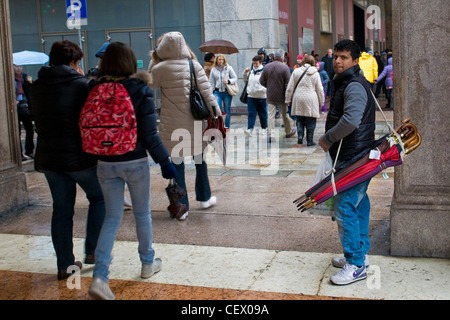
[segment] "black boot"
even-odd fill
[[[314,144],[313,138],[314,134],[314,130],[309,129],[308,128],[306,132],[307,140],[307,146],[313,146],[317,144],[315,142]]]

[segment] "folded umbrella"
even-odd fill
[[[180,201],[184,196],[186,194],[184,190],[180,187],[178,185],[175,181],[174,179],[171,179],[168,186],[165,188],[170,204],[167,209],[168,209],[171,218],[174,219],[174,218],[178,219],[184,215],[187,211],[187,209],[186,205],[182,204]]]
[[[223,117],[225,114],[224,112],[221,116],[210,116],[207,120],[207,126],[203,132],[203,136],[206,141],[211,144],[215,151],[218,155],[224,165],[226,165],[226,159],[227,155],[226,148],[226,129],[225,129]]]

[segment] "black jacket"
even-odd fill
[[[157,115],[154,102],[153,91],[147,84],[150,80],[149,72],[141,71],[136,74],[124,80],[119,78],[107,77],[98,78],[99,82],[106,81],[116,81],[122,83],[127,90],[133,103],[136,115],[137,122],[138,138],[136,149],[122,155],[114,156],[99,156],[98,160],[109,162],[117,162],[134,160],[147,157],[147,150],[155,162],[163,166],[169,163],[169,153],[160,138],[157,129]]]
[[[353,82],[359,82],[364,88],[368,98],[366,106],[362,106],[364,111],[361,122],[357,128],[343,139],[341,149],[338,157],[340,161],[346,161],[351,159],[364,150],[372,148],[375,142],[375,101],[372,95],[370,86],[368,82],[360,72],[360,67],[357,65],[348,69],[341,74],[337,75],[332,81],[335,87],[328,114],[325,127],[326,132],[335,126],[344,114],[344,92],[348,85]],[[339,142],[335,142],[329,150],[333,160],[335,159]]]
[[[72,68],[65,65],[40,68],[38,78],[31,87],[32,112],[35,122],[38,135],[37,146],[34,163],[37,171],[49,171],[64,172],[84,170],[96,165],[96,159],[82,151],[81,137],[78,123],[81,109],[92,87],[86,77],[78,73]]]

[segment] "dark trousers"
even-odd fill
[[[248,103],[247,101],[248,109],[248,129],[253,129],[256,121],[256,117],[258,113],[259,117],[262,129],[266,129],[268,125],[268,113],[266,99],[259,99],[248,97]]]
[[[297,116],[296,127],[297,125],[298,141],[303,140],[305,128],[306,128],[307,136],[307,141],[308,145],[312,144],[313,140],[314,131],[316,127],[317,118],[311,117]]]
[[[21,142],[21,130],[20,123],[22,123],[24,127],[26,133],[25,142],[25,154],[32,154],[34,151],[34,129],[31,117],[31,115],[24,115],[18,114],[19,132],[19,138]],[[23,150],[22,143],[20,143],[21,149],[21,153],[23,156]]]
[[[53,201],[53,211],[51,225],[51,232],[53,245],[56,253],[58,270],[65,270],[75,262],[75,258],[73,252],[73,223],[74,209],[76,198],[77,184],[83,189],[89,202],[86,231],[85,252],[88,255],[94,254],[98,239],[105,215],[105,204],[102,191],[97,178],[96,167],[74,172],[44,172],[49,185]]]
[[[196,172],[195,187],[196,201],[208,201],[211,197],[211,193],[207,170],[207,164],[203,161],[201,161],[201,156],[197,156],[199,157],[194,157],[195,163]],[[188,210],[189,210],[188,192],[187,191],[185,179],[185,165],[183,159],[177,158],[172,159],[177,172],[177,178],[175,179],[177,183],[186,193],[180,202],[185,205]]]

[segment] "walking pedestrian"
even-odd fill
[[[377,79],[378,75],[378,64],[375,58],[368,52],[372,52],[369,47],[366,47],[364,52],[361,53],[361,57],[359,59],[359,64],[362,71],[365,77],[368,81],[370,84],[372,90],[374,90],[374,81]]]
[[[32,82],[32,77],[22,72],[24,68],[20,65],[13,65],[15,80],[16,103],[18,118],[19,137],[22,161],[26,161],[29,158],[34,159],[34,127],[31,115],[31,110],[32,106],[30,96],[30,89]],[[25,153],[23,152],[23,148],[21,140],[21,122],[26,132],[25,141]]]
[[[132,101],[136,117],[137,129],[137,143],[135,149],[121,155],[107,156],[98,156],[98,178],[105,198],[106,212],[105,220],[98,240],[98,244],[95,253],[95,265],[93,273],[93,280],[88,293],[95,298],[108,300],[116,298],[108,284],[109,267],[112,259],[111,253],[117,233],[120,227],[123,216],[125,183],[127,184],[130,192],[134,216],[136,221],[136,231],[139,245],[138,250],[141,263],[141,278],[148,278],[161,270],[162,262],[159,258],[154,258],[155,254],[152,244],[152,223],[150,205],[150,172],[147,151],[156,163],[160,164],[163,177],[167,179],[173,179],[176,175],[175,169],[169,158],[169,153],[158,136],[153,92],[148,85],[150,81],[150,77],[147,71],[137,72],[137,62],[135,54],[128,45],[120,42],[112,42],[106,49],[100,64],[100,76],[96,83],[104,83],[111,82],[123,85]]]
[[[358,44],[354,41],[345,39],[336,44],[334,50],[334,68],[336,75],[333,80],[335,90],[327,117],[325,128],[325,134],[319,139],[319,144],[325,152],[329,151],[333,161],[338,160],[337,167],[343,162],[351,159],[358,154],[372,148],[375,141],[375,101],[372,95],[370,84],[360,72],[359,59],[361,53]],[[370,202],[367,192],[370,179],[334,196],[335,197],[334,210],[338,226],[338,230],[345,257],[333,258],[332,264],[343,269],[331,278],[331,282],[338,285],[348,284],[366,278],[368,262],[367,254],[370,248],[369,229]],[[342,145],[338,151],[341,139]]]
[[[248,98],[248,123],[247,130],[244,131],[248,136],[252,136],[256,119],[256,115],[258,114],[261,126],[260,134],[267,135],[267,118],[268,120],[266,97],[266,88],[261,85],[259,81],[264,68],[261,57],[257,54],[252,60],[252,68],[248,67],[243,71],[243,80],[248,82],[247,88]]]
[[[316,125],[317,118],[320,118],[320,106],[322,106],[324,102],[324,94],[320,76],[315,66],[314,56],[308,55],[303,59],[301,67],[294,70],[294,72],[288,84],[286,92],[286,104],[291,105],[291,113],[296,116],[296,121],[298,137],[298,144],[303,144],[304,131],[306,127],[306,134],[307,146],[312,146],[316,144],[313,140],[314,132]]]
[[[332,80],[334,76],[335,74],[333,67],[333,48],[332,50],[331,48],[327,50],[327,54],[323,57],[321,61],[325,62],[324,69],[328,75],[329,79]],[[330,81],[328,84],[327,88],[325,88],[326,93],[327,91],[327,96],[331,97],[333,92],[333,85],[332,81]]]
[[[230,128],[231,111],[231,107],[232,97],[228,92],[226,88],[226,84],[233,84],[237,82],[237,76],[232,66],[228,64],[226,57],[222,54],[217,54],[215,60],[213,68],[211,71],[209,81],[215,97],[219,106],[223,109],[226,114],[225,121],[225,128]]]
[[[318,63],[317,61],[316,67],[319,72],[320,77],[324,92],[324,98],[325,96],[324,102],[322,106],[322,114],[324,114],[327,112],[326,103],[326,89],[330,80],[327,73],[324,69],[325,64],[323,61],[319,61]]]
[[[208,79],[210,78],[210,74],[212,69],[213,69],[215,59],[215,55],[213,53],[207,52],[204,57],[204,67],[205,73]]]
[[[195,188],[196,200],[200,202],[200,208],[205,209],[214,205],[217,200],[211,193],[206,163],[203,158],[203,152],[207,145],[202,136],[195,133],[196,125],[205,128],[205,122],[195,121],[191,113],[189,96],[190,88],[190,72],[189,59],[192,61],[197,83],[196,85],[208,107],[210,112],[220,116],[220,111],[203,68],[198,62],[194,54],[187,45],[183,36],[180,32],[169,32],[160,38],[157,49],[152,54],[152,60],[149,71],[152,77],[152,89],[161,88],[162,98],[161,103],[160,126],[159,131],[163,141],[170,153],[177,172],[176,183],[187,192],[180,202],[189,210],[189,204],[185,178],[185,166],[184,161],[185,157],[194,157],[196,171]],[[186,212],[179,220],[185,220],[190,212]],[[214,69],[210,75],[213,78]]]
[[[259,81],[267,90],[268,118],[268,126],[270,133],[268,140],[269,143],[272,142],[275,128],[275,116],[278,105],[281,111],[286,135],[286,139],[295,135],[296,130],[291,128],[291,124],[287,112],[287,106],[285,103],[285,94],[288,83],[290,79],[290,68],[283,63],[284,54],[284,50],[280,49],[276,49],[274,56],[274,61],[265,66]]]
[[[96,170],[96,158],[82,151],[82,144],[78,121],[80,112],[91,88],[79,65],[83,55],[79,46],[69,41],[65,40],[56,42],[51,47],[49,66],[42,67],[38,73],[38,77],[31,87],[32,112],[35,122],[38,135],[36,152],[34,164],[37,171],[43,172],[50,188],[53,202],[53,208],[51,226],[51,236],[57,259],[58,279],[63,280],[72,274],[66,270],[71,266],[75,265],[81,268],[83,263],[75,260],[73,249],[73,223],[74,209],[78,184],[86,194],[89,204],[87,219],[85,247],[85,263],[94,264],[94,255],[98,238],[105,214],[105,204],[101,188],[98,182]]]
[[[379,76],[373,83],[377,84],[383,80],[385,81],[387,102],[386,107],[392,110],[394,109],[393,100],[393,80],[391,75],[393,70],[392,62],[392,57],[388,59],[388,65],[384,67],[383,71]]]

